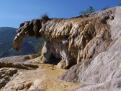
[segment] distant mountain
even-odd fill
[[[16,32],[16,28],[6,27],[0,27],[0,57],[3,57],[17,55],[24,55],[38,52],[39,48],[41,45],[42,40],[40,39],[33,38],[29,38],[25,39],[25,40],[20,51],[17,51],[12,48],[12,42],[15,36]]]

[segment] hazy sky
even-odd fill
[[[115,6],[119,4],[121,4],[121,0],[0,0],[0,27],[8,26],[9,27],[18,27],[19,24],[24,21],[34,19],[32,18],[37,18],[44,14],[48,14],[51,17],[70,17],[79,15],[81,11],[90,6],[92,6],[96,8],[97,10],[101,9],[105,7],[110,7]]]

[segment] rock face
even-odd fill
[[[109,20],[108,23],[110,27],[109,26],[112,41],[110,45],[107,49],[106,51],[100,53],[91,61],[89,65],[81,64],[77,68],[76,70],[73,68],[76,68],[75,67],[71,68],[71,70],[64,75],[66,75],[65,78],[67,80],[69,80],[69,74],[71,73],[72,75],[76,71],[77,72],[78,76],[76,76],[80,82],[84,82],[84,85],[80,87],[81,88],[75,91],[120,91],[121,89],[121,56],[121,7],[117,7],[110,10],[114,10],[112,14],[113,14],[114,18],[113,20]],[[105,10],[104,12],[99,12],[103,14],[104,14]],[[71,80],[73,81],[74,77],[73,80],[71,77],[70,81]],[[74,69],[74,71],[72,70]],[[68,77],[66,77],[67,75]]]
[[[11,79],[13,75],[17,73],[17,69],[11,68],[1,68],[0,71],[0,89],[6,85]]]
[[[87,16],[83,16],[69,19],[39,19],[26,22],[21,24],[18,30],[18,32],[14,40],[14,44],[13,44],[15,49],[20,49],[22,41],[28,34],[30,36],[41,37],[45,39],[45,41],[41,55],[43,58],[45,63],[49,63],[54,62],[59,65],[58,66],[58,67],[67,68],[71,67],[72,65],[81,63],[85,62],[85,63],[89,64],[91,60],[101,52],[106,50],[106,49],[109,45],[111,41],[110,31],[109,30],[109,26],[107,23],[107,21],[112,19],[111,16],[111,15],[113,11],[111,10],[109,10],[102,15],[100,14],[95,14],[93,15],[91,14]]]

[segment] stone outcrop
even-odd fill
[[[1,68],[0,71],[0,89],[6,85],[11,79],[13,76],[13,75],[17,73],[17,69],[13,68]]]
[[[105,15],[89,14],[91,15],[78,17],[67,19],[57,19],[45,18],[29,21],[26,22],[21,24],[18,30],[18,32],[16,36],[15,37],[13,46],[17,49],[20,49],[21,45],[22,42],[25,37],[29,35],[30,36],[41,37],[45,39],[45,43],[44,44],[41,52],[41,56],[43,60],[44,63],[56,63],[58,67],[64,68],[68,68],[75,64],[79,64],[81,62],[85,62],[88,64],[90,63],[90,59],[91,60],[99,53],[106,50],[106,49],[109,45],[111,41],[110,31],[109,30],[109,26],[107,23],[107,21],[113,19],[109,17],[112,13],[112,11],[107,11]]]
[[[30,62],[28,61],[26,61],[26,57],[30,55],[25,55],[27,56],[17,56],[2,58],[0,60],[0,68],[7,67],[15,68],[22,69],[31,70],[29,69],[34,69],[38,68],[38,65]]]
[[[8,80],[7,84],[0,89],[0,91],[66,91],[76,88],[80,86],[79,84],[76,84],[68,82],[63,81],[58,79],[58,77],[62,75],[65,71],[64,69],[57,69],[54,65],[44,64],[40,64],[38,69],[30,70],[17,69],[17,74],[14,74],[16,75],[11,78],[13,79]],[[33,59],[34,62],[35,61],[40,58],[35,58],[37,59]],[[33,61],[31,60],[29,60],[29,61]],[[10,69],[9,67],[8,69]],[[0,85],[1,87],[1,83]]]
[[[64,79],[68,81],[73,81],[74,79],[75,78],[79,80],[80,82],[85,83],[81,86],[79,87],[81,88],[74,91],[120,91],[121,89],[121,69],[120,71],[121,63],[121,7],[117,7],[115,8],[109,9],[106,11],[110,10],[114,11],[113,12],[114,19],[112,20],[108,20],[109,27],[112,41],[110,44],[110,46],[105,51],[100,53],[91,61],[89,65],[80,64],[79,66],[75,66],[73,67],[65,74]],[[76,76],[71,78],[69,75],[71,74],[77,74]],[[103,12],[99,12],[99,14],[104,14],[105,12],[104,10]]]
[[[121,33],[121,22],[120,24],[121,20],[121,7],[116,7],[114,13],[113,13],[115,17],[114,16],[114,20],[108,22],[109,26],[110,24],[111,37],[113,41],[107,51],[101,53],[96,57],[95,58],[88,67],[85,68],[85,71],[80,71],[79,75],[79,79],[86,82],[90,84],[90,85],[88,85],[83,88],[81,88],[78,90],[76,91],[90,91],[94,90],[93,91],[101,90],[105,91],[103,90],[114,91],[120,91],[121,89],[120,85],[121,83],[121,79],[120,74],[121,76],[120,68],[120,64],[121,64],[120,60],[121,54],[121,35],[120,37]],[[91,85],[92,83],[94,85]]]

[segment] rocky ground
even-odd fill
[[[29,65],[38,64],[38,68],[29,70],[27,69],[19,68],[19,69],[15,66],[11,67],[13,68],[8,68],[4,67],[0,69],[0,89],[1,89],[0,91],[67,91],[71,90],[75,88],[77,88],[81,85],[78,83],[73,83],[60,80],[59,77],[67,70],[62,69],[58,69],[55,65],[45,64],[39,64],[38,62],[39,58],[35,58],[37,59],[30,60],[25,61],[27,62],[29,61]],[[16,56],[14,57],[10,57],[1,59],[1,62],[4,61],[4,63],[9,63],[14,62],[11,59],[15,59],[17,58],[16,62],[14,61],[17,65],[19,60],[19,64],[23,64],[22,62],[24,58],[24,56]],[[9,59],[9,62],[8,61]]]

